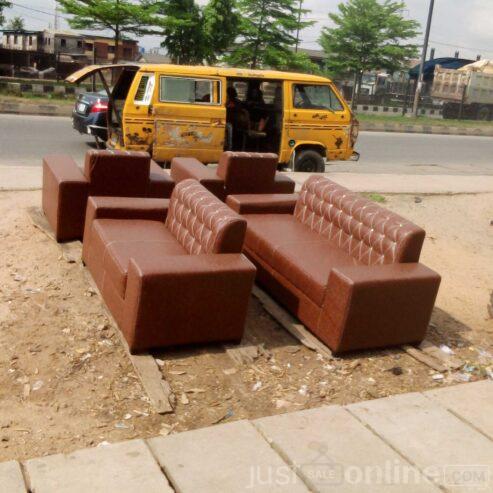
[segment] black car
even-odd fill
[[[91,135],[95,137],[97,142],[99,140],[106,142],[107,138],[107,121],[108,97],[105,91],[91,92],[80,94],[77,100],[72,114],[73,120],[73,128],[83,134]]]

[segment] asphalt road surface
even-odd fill
[[[371,132],[361,132],[356,149],[362,154],[359,162],[333,162],[326,168],[331,171],[344,172],[420,174],[483,175],[493,175],[493,137],[477,137]],[[82,163],[85,152],[94,145],[92,138],[75,132],[71,126],[71,118],[56,117],[0,115],[0,165],[40,166],[42,156],[52,153],[60,153],[72,155],[77,162]]]

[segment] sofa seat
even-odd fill
[[[120,296],[124,299],[126,289],[130,259],[134,259],[138,263],[144,261],[148,258],[154,258],[165,255],[173,256],[180,255],[187,255],[187,252],[166,228],[162,224],[162,228],[165,234],[162,239],[151,240],[149,239],[140,240],[130,237],[126,240],[114,241],[108,244],[104,255],[103,268],[106,278],[110,280]],[[125,220],[122,220],[121,228],[125,228]]]
[[[165,241],[169,238],[163,222],[152,220],[141,220],[133,219],[125,220],[125,226],[123,229],[121,219],[111,219],[101,218],[93,221],[91,236],[86,247],[87,253],[86,263],[95,265],[94,274],[96,285],[102,283],[104,271],[103,265],[107,246],[113,242],[126,241],[130,239],[136,240],[144,238],[151,241]]]
[[[245,215],[248,225],[245,247],[248,252],[257,255],[319,306],[322,306],[330,272],[333,267],[352,266],[361,265],[358,261],[341,250],[297,220],[292,215],[282,214],[260,214],[258,215]]]

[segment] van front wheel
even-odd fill
[[[325,164],[324,159],[318,151],[307,149],[302,151],[296,156],[294,170],[302,172],[325,172]]]

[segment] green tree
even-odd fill
[[[153,17],[153,26],[160,27],[162,31],[153,31],[153,34],[159,34],[163,36],[164,40],[161,45],[166,49],[173,63],[182,64],[202,64],[205,60],[209,63],[215,63],[220,56],[230,47],[237,35],[238,21],[238,14],[235,9],[235,0],[212,0],[203,8],[197,5],[194,0],[159,0],[153,4],[158,6],[158,16]]]
[[[72,16],[69,20],[70,26],[75,29],[102,30],[107,30],[112,31],[115,42],[115,55],[114,62],[118,63],[120,41],[125,35],[132,34],[141,34],[146,32],[146,26],[151,24],[152,15],[156,12],[153,2],[136,4],[129,0],[57,0],[62,7],[64,12]]]
[[[332,28],[323,28],[320,39],[320,43],[327,57],[326,68],[332,75],[349,74],[354,74],[354,83],[352,103],[354,105],[358,96],[363,72],[379,69],[385,69],[391,72],[397,71],[404,66],[406,61],[417,56],[417,46],[407,41],[416,37],[418,33],[419,23],[414,20],[403,18],[405,3],[400,1],[386,0],[382,2],[375,0],[349,0],[339,4],[337,13],[330,13],[329,17],[336,26]]]
[[[200,64],[203,62],[207,48],[204,35],[204,22],[201,9],[193,0],[169,0],[157,3],[160,16],[153,19],[154,25],[163,27],[163,29],[159,34],[164,36],[164,40],[161,44],[166,50],[172,62],[178,64]]]
[[[208,53],[206,53],[206,58],[209,63],[215,63],[233,44],[238,34],[240,19],[235,0],[210,0],[203,11],[203,24],[204,34],[208,49]]]
[[[12,6],[10,2],[6,0],[0,0],[0,27],[3,26],[4,21],[5,23],[5,18],[3,14],[3,10],[6,8],[10,8]]]
[[[7,28],[12,30],[21,31],[25,30],[25,25],[24,20],[21,16],[16,16],[9,20],[8,25],[7,23]]]
[[[240,16],[240,23],[238,43],[234,47],[228,59],[231,64],[253,68],[271,67],[276,68],[284,67],[289,60],[299,61],[299,57],[295,57],[290,49],[296,44],[296,32],[314,23],[302,21],[301,17],[308,11],[301,8],[298,0],[239,0],[238,5]]]

